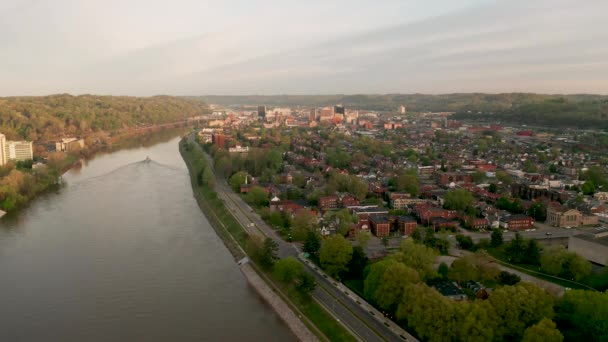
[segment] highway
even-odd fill
[[[348,329],[359,339],[363,341],[418,341],[414,337],[407,333],[393,322],[385,318],[365,301],[346,290],[344,286],[326,275],[308,262],[304,262],[307,271],[313,275],[317,282],[317,287],[311,296],[317,301],[343,325]],[[278,255],[282,258],[290,256],[298,257],[300,253],[295,244],[286,242],[251,209],[238,194],[234,193],[227,183],[225,179],[214,172],[216,179],[215,190],[226,206],[249,234],[272,238],[279,246]],[[191,133],[189,140],[202,151],[200,145],[196,143]],[[211,158],[205,153],[209,166],[213,165]]]

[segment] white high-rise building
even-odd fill
[[[33,146],[32,142],[24,141],[7,141],[5,149],[5,158],[10,161],[16,161],[33,160]]]
[[[32,142],[24,141],[7,141],[5,135],[0,133],[0,166],[4,165],[10,161],[16,161],[33,160],[33,146]]]
[[[0,133],[0,166],[5,165],[7,162],[5,155],[6,147],[6,139],[5,135]]]

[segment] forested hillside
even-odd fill
[[[509,123],[554,127],[568,127],[602,129],[608,129],[608,99],[600,99],[577,101],[565,98],[558,98],[556,99],[548,99],[541,102],[527,103],[521,104],[493,113],[460,111],[453,117],[456,119],[467,119],[499,121]]]
[[[46,141],[65,135],[85,135],[90,132],[107,131],[114,131],[119,129],[144,125],[168,123],[178,121],[189,117],[207,113],[208,109],[204,102],[178,97],[163,96],[147,97],[126,97],[86,95],[76,96],[63,94],[40,97],[12,97],[0,98],[0,132],[6,135],[8,139],[25,139],[35,141]]]

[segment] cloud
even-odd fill
[[[608,84],[602,83],[600,75],[608,75],[608,48],[601,43],[608,40],[603,15],[608,9],[608,2],[596,0],[578,2],[565,0],[496,2],[492,1],[430,1],[423,6],[413,1],[388,1],[372,5],[366,1],[306,2],[292,1],[271,1],[267,2],[233,1],[219,3],[212,1],[178,1],[169,8],[161,2],[149,2],[137,12],[141,2],[126,2],[123,11],[115,12],[122,2],[111,2],[107,7],[99,2],[75,3],[70,15],[55,9],[38,29],[17,33],[17,40],[0,52],[0,75],[15,80],[14,86],[0,85],[0,92],[11,94],[16,89],[23,93],[56,91],[146,95],[163,93],[183,95],[207,94],[348,93],[486,91],[583,92],[608,93]],[[37,5],[23,16],[29,20],[39,19],[48,7]],[[110,19],[83,25],[91,16],[79,17],[82,12],[99,14],[92,17]],[[48,41],[49,37],[34,38],[46,27],[56,39]],[[19,57],[27,49],[33,53]],[[82,25],[82,30],[73,31],[75,26]],[[67,22],[54,27],[62,18]],[[0,32],[0,41],[8,38]]]

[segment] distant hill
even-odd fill
[[[487,94],[479,93],[457,93],[438,95],[412,94],[356,95],[304,95],[300,96],[290,95],[262,96],[202,96],[196,98],[209,103],[225,105],[244,105],[293,106],[297,105],[312,106],[321,106],[332,105],[340,103],[346,106],[366,110],[389,111],[396,111],[402,104],[407,107],[408,112],[438,112],[445,111],[456,112],[455,118],[466,119],[478,119],[525,124],[564,127],[597,128],[608,129],[608,96],[587,94],[565,95],[553,95],[521,93]]]
[[[64,94],[39,97],[10,97],[0,98],[0,133],[6,134],[9,139],[46,140],[63,135],[83,135],[91,132],[106,131],[111,132],[119,129],[143,125],[168,123],[209,112],[207,105],[201,101],[179,97],[162,96],[146,97],[126,97],[83,95],[78,96]]]

